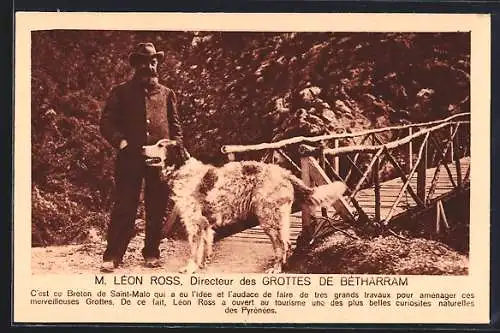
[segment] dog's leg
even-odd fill
[[[274,274],[281,273],[282,269],[282,262],[283,252],[282,245],[280,239],[280,231],[273,228],[263,227],[263,229],[269,237],[271,241],[273,248],[275,257],[274,258],[274,262],[272,267],[266,270],[266,273]]]
[[[190,247],[190,256],[186,265],[182,268],[180,270],[181,273],[191,274],[196,272],[199,267],[196,262],[198,251],[200,241],[202,241],[201,236],[201,231],[199,227],[196,227],[194,231],[188,235],[188,240]]]
[[[198,267],[202,268],[203,266],[204,268],[204,260],[205,248],[206,228],[200,230],[199,239],[197,246],[196,253],[195,261]]]
[[[262,228],[270,238],[275,253],[274,266],[265,271],[268,273],[281,273],[283,264],[287,262],[290,247],[289,245],[290,221],[291,203],[285,203],[278,207],[276,207],[274,203],[270,203],[267,207],[263,206],[258,215],[259,222]]]
[[[212,255],[212,248],[213,244],[214,232],[212,228],[208,219],[204,215],[200,219],[199,225],[201,230],[200,233],[200,240],[198,245],[197,260],[196,262],[200,268],[205,266],[208,262],[207,258]]]
[[[291,204],[285,204],[280,207],[281,216],[280,223],[280,240],[282,248],[282,264],[286,264],[288,258],[291,253],[290,242],[290,224]]]
[[[204,216],[200,216],[194,221],[193,226],[193,230],[189,234],[188,240],[189,239],[191,253],[187,265],[180,271],[186,273],[191,274],[197,271],[201,267],[203,266],[204,260],[205,247],[206,231],[207,229],[211,229],[208,220]]]
[[[214,234],[215,234],[214,230],[210,227],[209,227],[205,230],[204,237],[205,247],[204,260],[202,264],[204,266],[205,266],[210,263],[212,258],[213,252],[213,248]]]

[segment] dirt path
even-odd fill
[[[250,230],[251,237],[246,237],[241,234],[226,238],[216,243],[214,247],[214,256],[211,264],[198,273],[262,273],[269,267],[273,253],[271,244],[260,230]],[[106,243],[100,239],[94,239],[94,241],[79,245],[55,246],[40,248],[42,247],[32,248],[32,274],[93,274],[98,273]],[[148,274],[156,272],[176,272],[184,265],[188,255],[187,241],[164,239],[161,244],[161,254],[164,265],[159,268],[150,268],[144,267],[141,252],[143,244],[144,234],[140,233],[132,240],[125,255],[123,266],[114,272],[119,273],[141,273]]]
[[[346,272],[364,274],[382,274],[463,275],[468,273],[468,258],[436,241],[416,238],[409,242],[404,242],[393,236],[368,239],[353,240],[339,233],[331,236],[317,248],[312,248],[305,256],[297,257],[290,262],[289,272],[298,273],[337,273]],[[214,254],[212,262],[198,273],[263,273],[270,267],[273,253],[270,241],[260,228],[254,227],[221,240],[214,245]],[[98,274],[106,243],[95,234],[90,242],[79,245],[56,246],[32,249],[32,274]],[[185,265],[189,252],[187,241],[164,239],[160,247],[163,266],[158,268],[144,268],[141,251],[145,234],[139,233],[131,242],[124,258],[124,265],[116,270],[116,274],[145,274],[176,273]],[[292,220],[291,241],[293,246],[298,235],[300,222],[299,218]]]

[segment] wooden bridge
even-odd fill
[[[434,231],[438,234],[449,227],[443,203],[455,195],[469,189],[470,179],[470,113],[460,113],[442,120],[366,130],[357,132],[333,134],[311,137],[296,137],[276,142],[251,145],[227,145],[222,147],[222,152],[227,154],[229,160],[243,160],[248,153],[260,153],[264,162],[277,163],[291,170],[310,186],[316,186],[335,181],[343,181],[348,189],[344,197],[335,203],[334,207],[323,207],[320,212],[310,212],[303,208],[300,219],[296,214],[292,214],[292,242],[302,230],[307,230],[314,237],[322,233],[325,226],[332,225],[333,214],[353,225],[377,225],[389,230],[393,224],[415,214],[431,210],[435,211]],[[257,226],[250,224],[240,226],[240,229],[226,232],[234,238],[253,241],[266,241],[266,237]],[[312,224],[312,219],[318,223]]]

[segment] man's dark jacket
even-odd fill
[[[174,162],[178,164],[179,160],[184,158],[183,134],[177,108],[176,94],[169,88],[157,83],[146,89],[144,84],[135,78],[115,87],[111,92],[101,117],[100,130],[105,139],[114,147],[118,149],[122,139],[126,139],[131,148],[138,149],[145,144],[153,144],[163,138],[169,138],[177,141],[178,147]]]

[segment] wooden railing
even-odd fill
[[[463,177],[461,159],[466,156],[470,156],[470,113],[460,113],[445,119],[423,123],[387,127],[348,133],[333,134],[311,137],[296,137],[276,142],[251,145],[226,145],[220,150],[227,155],[229,160],[236,160],[236,154],[253,151],[265,151],[263,160],[269,162],[279,161],[295,172],[300,173],[303,181],[310,186],[316,186],[336,180],[344,182],[348,186],[347,197],[335,204],[335,208],[345,220],[356,221],[371,221],[387,224],[392,218],[404,195],[409,194],[419,208],[428,206],[436,189],[440,171],[445,168],[452,185],[456,188],[461,187],[469,181],[470,163]],[[380,187],[383,182],[398,177],[403,184],[386,215],[382,216]],[[374,188],[373,198],[375,209],[373,216],[367,214],[357,200],[358,193],[365,188]],[[437,168],[427,190],[426,170],[431,167]],[[286,152],[291,147],[296,147],[300,154],[300,163]],[[302,212],[303,226],[309,224],[311,212]],[[454,164],[457,177],[456,182],[448,164]],[[416,173],[416,189],[411,183]],[[327,207],[321,211],[326,216]],[[388,168],[391,172],[383,172]]]

